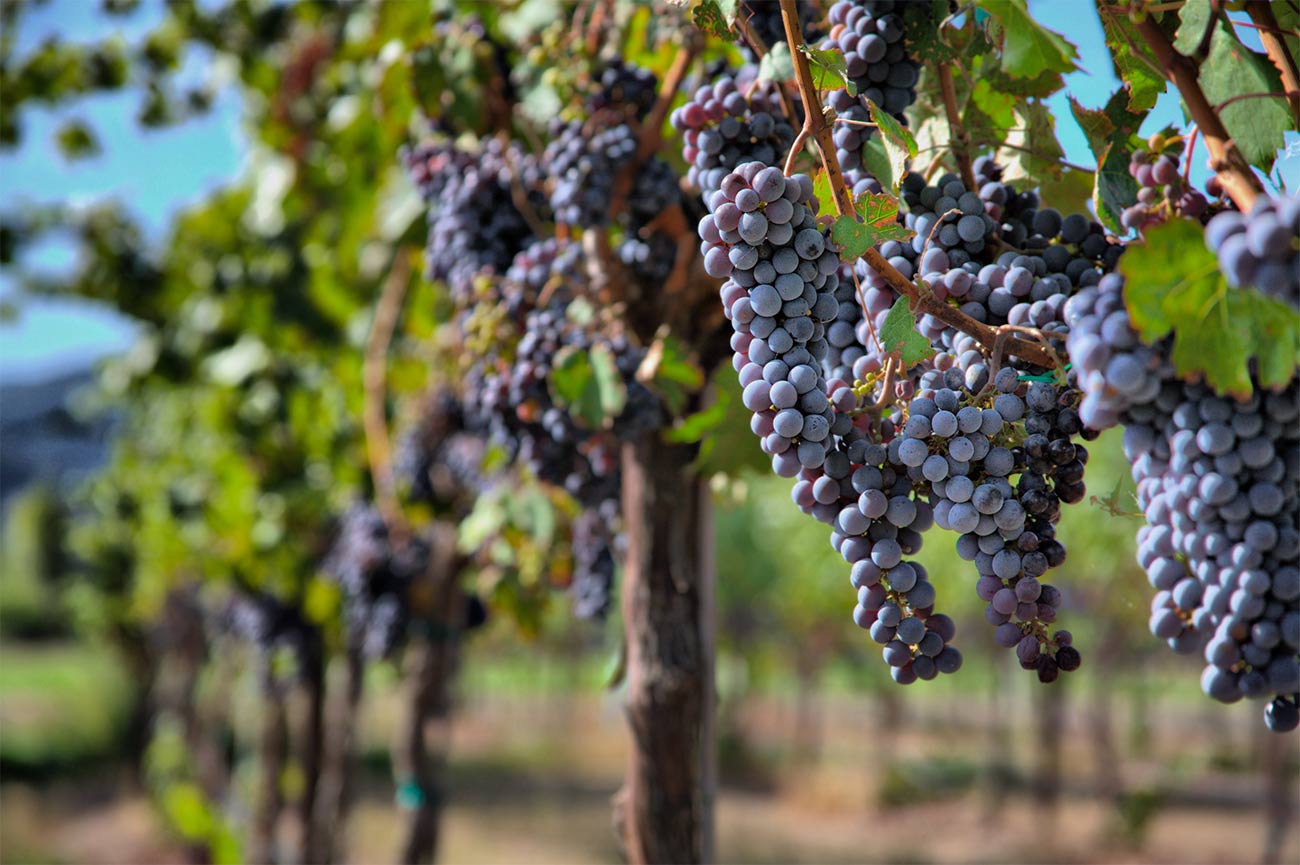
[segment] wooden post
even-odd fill
[[[616,800],[616,821],[630,863],[699,863],[713,857],[712,807],[716,780],[714,730],[712,564],[710,502],[707,484],[690,467],[698,451],[694,446],[664,443],[655,435],[623,446],[623,518],[628,545],[621,602],[627,642],[627,693],[625,710],[632,739],[625,783]]]
[[[406,650],[404,685],[404,712],[394,750],[394,769],[399,788],[399,799],[408,812],[399,861],[406,863],[433,863],[440,839],[440,820],[446,793],[446,770],[450,739],[453,684],[459,665],[466,606],[459,581],[464,562],[456,551],[455,526],[436,524],[432,540],[432,556],[424,585],[413,593],[413,608],[419,610],[427,600],[428,636],[412,642]]]

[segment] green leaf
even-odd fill
[[[1104,499],[1093,495],[1089,497],[1090,503],[1099,508],[1113,517],[1141,517],[1145,514],[1139,510],[1126,511],[1123,506],[1125,498],[1132,498],[1132,493],[1125,497],[1124,488],[1124,476],[1120,475],[1110,493]]]
[[[1248,49],[1236,39],[1230,27],[1220,24],[1216,28],[1207,60],[1201,65],[1198,80],[1209,101],[1216,106],[1240,95],[1279,92],[1283,90],[1277,70],[1264,56]],[[1279,97],[1261,97],[1238,100],[1218,111],[1230,135],[1248,162],[1266,172],[1270,170],[1277,151],[1284,146],[1284,132],[1294,126],[1286,101]]]
[[[856,201],[856,216],[846,214],[837,218],[831,227],[831,239],[839,247],[841,257],[847,260],[855,260],[863,255],[866,250],[888,240],[904,240],[914,235],[914,231],[903,226],[897,221],[898,209],[898,200],[892,196],[881,193],[863,192]]]
[[[1013,98],[1039,97],[1044,98],[1064,88],[1064,79],[1062,73],[1047,69],[1033,77],[1021,78],[1010,75],[1000,65],[1000,56],[993,54],[987,54],[968,60],[969,77],[972,82],[982,83],[995,92]],[[961,80],[964,76],[954,78],[960,92]]]
[[[908,159],[916,157],[918,150],[916,140],[912,133],[900,124],[898,120],[869,100],[865,99],[872,122],[876,124],[880,135],[873,137],[864,150],[864,160],[866,150],[877,141],[886,159],[888,170],[884,175],[871,171],[882,184],[886,183],[886,177],[891,178],[889,185],[895,192],[900,188],[906,169]]]
[[[1015,123],[1016,98],[995,88],[986,78],[980,77],[971,90],[971,102],[978,107],[990,121],[1003,129],[1010,129]]]
[[[826,90],[846,88],[851,96],[857,96],[857,87],[848,75],[844,55],[837,49],[815,49],[803,44],[799,50],[808,57],[814,84],[818,90]],[[791,77],[793,77],[793,69],[791,65]]]
[[[708,434],[720,427],[728,416],[728,401],[733,398],[727,389],[718,389],[712,402],[709,406],[676,422],[673,427],[663,433],[664,441],[676,443],[688,443],[699,442]]]
[[[835,212],[835,197],[829,181],[829,176],[825,170],[818,168],[813,175],[814,189],[814,195],[818,203],[817,213],[827,214]]]
[[[1248,361],[1256,357],[1263,388],[1280,389],[1292,379],[1300,362],[1300,314],[1284,303],[1253,290],[1232,289],[1219,270],[1217,258],[1204,244],[1203,228],[1189,220],[1175,220],[1146,231],[1145,243],[1132,245],[1118,265],[1126,280],[1124,294],[1133,324],[1145,342],[1154,342],[1173,332],[1174,340],[1171,358],[1180,377],[1203,378],[1217,392],[1245,399],[1252,391]]]
[[[1062,173],[1061,161],[1065,154],[1054,132],[1057,122],[1047,104],[1038,100],[1029,100],[1016,105],[1014,111],[1015,120],[1006,138],[1006,144],[1015,146],[998,151],[997,161],[1005,166],[1005,180],[1010,181],[1025,181],[1024,186],[1040,186],[1044,181],[1059,179]]]
[[[793,59],[787,44],[783,41],[774,44],[760,62],[759,73],[759,80],[764,82],[771,81],[789,81],[794,79],[794,70]]]
[[[692,21],[697,28],[705,33],[718,39],[727,40],[731,39],[728,23],[728,18],[723,12],[719,4],[719,0],[703,0],[691,12]]]
[[[910,56],[926,65],[952,61],[961,56],[961,52],[945,38],[946,32],[938,25],[948,16],[948,3],[944,0],[930,0],[929,3],[908,3],[904,12],[906,43]]]
[[[664,401],[674,416],[682,411],[689,395],[697,392],[705,385],[704,373],[676,339],[665,332],[658,335],[647,356],[647,362],[651,362],[653,372],[648,383]],[[643,363],[642,370],[647,369]]]
[[[884,352],[899,352],[904,365],[909,367],[932,356],[935,352],[930,342],[915,329],[915,319],[910,307],[910,301],[905,297],[899,297],[887,315],[879,331],[879,337]]]
[[[1095,173],[1071,168],[1064,168],[1060,178],[1055,180],[1045,179],[1041,181],[1038,190],[1042,205],[1053,207],[1064,213],[1086,213],[1088,204],[1091,199],[1095,185]]]
[[[457,529],[457,548],[464,553],[472,553],[482,548],[489,539],[497,535],[506,524],[507,516],[504,504],[500,499],[490,496],[481,496],[476,498],[470,514],[461,521]]]
[[[1078,55],[1075,46],[1058,34],[1039,25],[1031,15],[1024,0],[999,0],[995,3],[986,0],[981,5],[1000,20],[1003,32],[1002,71],[1019,78],[1033,78],[1048,70],[1067,74],[1077,68],[1074,62]]]
[[[871,119],[878,127],[880,132],[894,144],[903,149],[906,153],[908,158],[914,158],[917,154],[917,143],[911,132],[905,127],[892,115],[882,109],[870,100],[865,100],[868,108]]]
[[[1111,54],[1116,73],[1124,83],[1129,94],[1128,109],[1134,112],[1148,111],[1154,107],[1160,94],[1165,91],[1167,82],[1157,69],[1155,58],[1143,49],[1144,44],[1128,15],[1117,15],[1102,8],[1101,18],[1107,46],[1111,49]]]
[[[1136,202],[1138,186],[1128,171],[1128,163],[1137,132],[1148,112],[1133,112],[1128,109],[1129,100],[1127,89],[1121,88],[1112,95],[1103,110],[1088,109],[1071,97],[1071,111],[1082,128],[1098,163],[1093,194],[1093,202],[1099,218],[1106,227],[1117,233],[1127,233],[1120,221],[1122,210]]]
[[[1204,37],[1207,27],[1211,26],[1214,15],[1209,0],[1187,0],[1178,11],[1179,24],[1173,44],[1177,51],[1186,55],[1193,55]]]
[[[62,156],[69,161],[74,161],[99,155],[102,151],[99,141],[93,130],[84,121],[73,119],[63,124],[58,130],[56,136],[57,145]]]
[[[1279,27],[1284,34],[1282,38],[1289,48],[1293,57],[1300,60],[1300,5],[1293,2],[1273,3],[1270,10],[1273,11]]]
[[[863,148],[862,155],[864,168],[884,186],[897,192],[900,188],[906,165],[906,159],[895,162],[894,156],[901,152],[894,148],[887,149],[882,136],[877,135],[868,140]]]
[[[626,389],[611,352],[606,346],[598,345],[585,352],[571,346],[558,351],[549,379],[552,392],[558,402],[574,416],[594,428],[598,428],[621,412],[626,402]]]

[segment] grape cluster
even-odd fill
[[[644,119],[656,102],[658,85],[655,73],[618,58],[606,62],[596,77],[594,92],[586,99],[587,113],[595,114],[604,110],[629,115],[637,120]]]
[[[858,602],[853,611],[854,622],[869,631],[873,640],[883,646],[882,652],[895,680],[904,685],[918,678],[929,681],[939,673],[952,673],[961,667],[962,655],[951,643],[956,629],[951,617],[934,612],[936,592],[922,563],[902,560],[920,551],[924,533],[935,523],[934,512],[905,470],[890,455],[891,448],[861,436],[849,438],[848,447],[835,451],[821,472],[806,472],[793,491],[794,499],[817,517],[824,501],[837,496],[830,509],[838,509],[833,521],[832,544],[851,566],[850,581],[858,591]],[[847,478],[835,478],[846,467],[849,471]]]
[[[557,222],[586,228],[606,225],[617,173],[636,154],[637,138],[630,124],[621,123],[593,132],[584,121],[555,122],[552,127],[550,141],[542,158],[555,178],[550,203]]]
[[[620,481],[619,442],[654,432],[665,420],[658,398],[635,378],[644,353],[604,315],[592,314],[589,307],[575,303],[589,293],[580,245],[547,239],[520,251],[502,279],[492,283],[467,320],[466,331],[474,334],[481,326],[491,329],[474,352],[476,361],[468,376],[465,404],[473,422],[513,460],[527,467],[540,481],[564,488],[584,510],[574,527],[575,570],[572,585],[578,615],[601,615],[608,609],[612,584]],[[623,409],[607,429],[593,429],[579,422],[553,397],[548,379],[561,352],[608,352],[628,394]]]
[[[1064,215],[1052,208],[1040,208],[1037,195],[1001,182],[1001,168],[983,156],[974,163],[979,190],[968,190],[956,175],[944,174],[931,186],[912,173],[905,179],[902,200],[908,206],[902,222],[916,234],[907,241],[886,241],[878,250],[905,278],[920,278],[938,298],[957,306],[963,313],[986,324],[1034,327],[1053,333],[1062,333],[1065,301],[1080,288],[1094,284],[1115,267],[1124,247],[1106,236],[1103,226],[1081,214]],[[973,338],[926,314],[918,321],[918,329],[954,359],[963,372],[975,367],[970,386],[981,388],[982,353]],[[857,268],[863,287],[863,305],[878,326],[897,296],[882,275],[862,261]],[[859,327],[861,343],[870,347],[865,325]],[[1058,338],[1053,346],[1064,348]]]
[[[1182,139],[1167,139],[1158,132],[1149,142],[1150,149],[1136,149],[1131,156],[1128,170],[1139,186],[1136,203],[1124,209],[1120,217],[1123,227],[1140,231],[1178,217],[1198,219],[1209,215],[1210,202],[1203,193],[1183,182],[1179,165],[1180,157],[1177,148]],[[1217,197],[1223,192],[1216,178],[1212,180],[1210,192]]]
[[[922,389],[909,404],[907,421],[890,447],[892,458],[905,467],[910,481],[933,492],[935,524],[959,534],[958,555],[975,563],[979,574],[977,593],[988,605],[985,614],[1000,645],[1015,649],[1022,667],[1036,670],[1041,681],[1048,682],[1080,665],[1068,631],[1048,632],[1055,619],[1062,595],[1055,587],[1039,581],[1047,571],[1065,562],[1065,548],[1054,536],[1061,502],[1074,503],[1082,499],[1086,450],[1070,441],[1083,428],[1075,411],[1059,403],[1064,395],[1050,382],[1022,383],[1014,369],[1002,368],[994,378],[995,397],[986,398],[965,388],[962,372],[954,368],[922,377]]]
[[[1130,406],[1153,403],[1163,383],[1173,377],[1173,369],[1159,348],[1142,344],[1133,329],[1123,302],[1123,277],[1118,274],[1106,274],[1096,286],[1084,289],[1069,300],[1065,310],[1070,329],[1066,345],[1074,368],[1073,374],[1083,395],[1079,408],[1082,421],[1091,429],[1102,430],[1115,426]]]
[[[709,198],[710,213],[700,222],[706,272],[717,278],[728,278],[720,291],[734,330],[735,365],[744,387],[743,403],[755,413],[754,428],[762,430],[764,450],[772,456],[774,470],[783,477],[794,477],[800,469],[820,467],[831,444],[831,426],[835,419],[819,362],[826,354],[825,325],[839,308],[834,296],[840,259],[816,224],[816,203],[810,178],[803,174],[787,179],[778,168],[750,161],[738,167]]]
[[[698,210],[698,201],[689,201],[683,196],[678,175],[675,169],[657,156],[645,161],[637,173],[627,203],[623,237],[617,248],[618,256],[632,276],[650,291],[658,291],[672,272],[677,256],[677,244],[675,239],[657,226],[659,216],[673,207]]]
[[[216,629],[254,647],[264,656],[269,657],[282,650],[297,661],[297,671],[301,673],[311,655],[319,653],[319,633],[316,627],[306,619],[301,609],[265,592],[253,590],[243,590],[233,593],[213,619]]]
[[[1221,270],[1231,285],[1240,288],[1255,288],[1300,310],[1300,197],[1274,199],[1261,197],[1248,214],[1227,210],[1214,216],[1206,226],[1205,241],[1208,248],[1217,254]]]
[[[923,566],[903,560],[921,547],[921,532],[934,522],[928,504],[913,497],[912,483],[888,464],[886,447],[872,441],[851,412],[858,398],[843,379],[827,379],[824,363],[831,352],[825,329],[840,309],[839,256],[816,223],[816,201],[807,175],[784,176],[779,168],[749,161],[725,177],[708,199],[711,213],[699,222],[707,273],[726,280],[721,289],[724,312],[733,325],[734,364],[744,389],[742,401],[753,413],[752,425],[779,476],[797,478],[792,497],[804,510],[832,526],[832,544],[852,567],[851,579],[860,596],[853,617],[880,642],[895,679],[903,684],[957,670],[961,654],[950,645],[954,630],[951,618],[933,612],[935,593]]]
[[[462,303],[472,295],[474,277],[483,272],[503,273],[519,249],[532,237],[532,230],[516,206],[511,187],[511,163],[518,151],[491,139],[475,154],[442,143],[405,149],[401,156],[410,176],[429,208],[426,259],[430,279],[443,280]]]
[[[585,619],[604,617],[610,608],[616,568],[614,554],[616,543],[609,528],[618,519],[617,502],[609,502],[602,508],[585,510],[576,516],[571,526],[571,542],[574,563],[573,578],[569,589],[575,615]]]
[[[823,50],[837,50],[843,55],[848,75],[855,85],[857,96],[852,96],[846,88],[829,91],[827,102],[838,118],[833,134],[839,162],[851,184],[861,176],[863,147],[874,130],[871,120],[865,99],[905,123],[904,112],[915,100],[921,65],[907,54],[904,38],[907,29],[904,14],[907,4],[886,0],[839,0],[829,10],[830,36],[822,45]]]
[[[1283,392],[1255,392],[1244,402],[1217,396],[1206,385],[1179,380],[1168,360],[1170,337],[1151,347],[1140,343],[1123,305],[1123,281],[1109,276],[1097,286],[1072,298],[1067,311],[1072,327],[1069,342],[1089,411],[1082,418],[1091,425],[1124,425],[1124,444],[1146,523],[1138,533],[1138,558],[1156,592],[1152,602],[1151,631],[1179,653],[1201,653],[1207,664],[1201,682],[1206,694],[1222,702],[1273,696],[1264,716],[1270,729],[1295,729],[1297,694],[1300,690],[1300,551],[1300,385],[1294,383]]]
[[[414,535],[401,545],[394,543],[378,510],[370,505],[358,504],[348,509],[341,518],[334,544],[322,565],[322,572],[341,588],[346,639],[348,646],[370,660],[389,657],[403,644],[410,618],[409,591],[411,583],[427,569],[431,550],[427,540]]]
[[[683,135],[683,157],[690,165],[688,180],[695,187],[706,192],[719,188],[724,177],[744,162],[753,161],[772,166],[787,153],[794,140],[794,131],[787,119],[783,117],[778,99],[770,87],[749,88],[750,82],[743,76],[721,76],[711,85],[703,85],[686,104],[675,110],[671,116],[672,126]]]
[[[469,501],[483,486],[481,466],[484,453],[482,437],[469,430],[464,408],[459,398],[449,391],[437,390],[425,395],[420,402],[414,422],[407,427],[398,441],[393,463],[394,475],[403,481],[406,494],[411,500],[428,504],[438,511],[465,509]]]

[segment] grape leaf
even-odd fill
[[[882,109],[870,100],[865,100],[868,107],[872,122],[876,123],[880,132],[894,144],[904,149],[909,158],[914,158],[917,154],[917,143],[911,132],[905,127],[892,115]]]
[[[817,201],[817,212],[824,214],[835,213],[835,196],[829,181],[829,175],[825,170],[818,168],[813,175],[814,189],[814,196]]]
[[[611,352],[604,346],[598,345],[585,352],[574,347],[567,347],[558,351],[549,378],[549,384],[557,402],[575,416],[594,428],[601,428],[606,420],[616,417],[622,410],[626,402],[626,389]]]
[[[948,5],[946,0],[930,0],[929,3],[908,3],[904,12],[906,24],[905,29],[908,51],[913,58],[925,64],[935,64],[945,62],[951,62],[961,55],[959,50],[945,39],[945,31],[938,25],[948,16]]]
[[[1129,94],[1128,109],[1133,112],[1146,111],[1153,108],[1160,94],[1165,91],[1167,82],[1154,65],[1156,61],[1147,51],[1139,55],[1143,42],[1127,15],[1117,15],[1103,7],[1101,11],[1101,18],[1107,46],[1111,49],[1112,59],[1116,72],[1125,85]]]
[[[729,40],[730,36],[727,16],[725,16],[717,0],[703,0],[692,11],[692,21],[698,29],[718,39]]]
[[[1091,199],[1095,183],[1095,173],[1066,167],[1058,180],[1044,179],[1037,188],[1043,205],[1053,207],[1064,213],[1086,213],[1088,203]]]
[[[909,300],[900,296],[888,313],[879,331],[879,337],[884,352],[899,352],[904,366],[909,367],[932,356],[935,352],[930,341],[915,330],[915,319],[911,310]]]
[[[1173,44],[1177,51],[1188,56],[1193,55],[1204,37],[1207,27],[1214,23],[1212,19],[1216,14],[1212,9],[1209,0],[1187,0],[1178,11],[1178,26]]]
[[[1127,107],[1130,102],[1126,88],[1120,88],[1111,97],[1103,109],[1088,109],[1071,97],[1071,111],[1083,130],[1098,163],[1093,194],[1093,201],[1098,217],[1105,226],[1118,233],[1127,233],[1120,221],[1122,210],[1136,202],[1137,183],[1128,172],[1128,164],[1134,138],[1148,111],[1133,112]]]
[[[1201,65],[1198,79],[1209,101],[1217,106],[1238,95],[1279,92],[1283,90],[1277,70],[1263,55],[1248,49],[1237,40],[1228,26],[1221,24],[1217,26],[1206,62]],[[1220,108],[1219,113],[1230,135],[1248,162],[1267,172],[1271,167],[1277,150],[1283,146],[1284,132],[1294,126],[1285,100],[1279,97],[1261,97],[1241,100]]]
[[[863,255],[867,249],[887,240],[904,240],[914,235],[914,231],[905,227],[897,221],[898,209],[898,200],[892,196],[881,193],[863,192],[856,201],[856,216],[847,214],[838,217],[831,227],[831,239],[839,248],[842,259],[855,260]]]
[[[918,150],[915,137],[892,116],[880,108],[870,100],[865,100],[871,117],[881,134],[872,138],[864,149],[864,163],[873,144],[879,143],[877,147],[884,157],[884,161],[888,166],[888,171],[883,175],[868,164],[868,170],[883,184],[887,183],[895,192],[899,189],[905,174],[908,159],[916,157]]]
[[[1120,260],[1119,269],[1126,279],[1124,295],[1134,326],[1147,343],[1175,333],[1171,358],[1180,377],[1203,377],[1216,392],[1246,398],[1252,390],[1248,361],[1256,358],[1262,387],[1280,389],[1292,379],[1300,362],[1300,314],[1284,303],[1255,291],[1231,288],[1218,268],[1217,256],[1205,247],[1202,227],[1188,220],[1175,220],[1146,231],[1144,243],[1133,245]]]
[[[1275,3],[1270,8],[1274,14],[1278,25],[1282,32],[1282,39],[1289,47],[1293,57],[1300,57],[1300,6],[1292,2],[1286,3]]]
[[[864,146],[862,152],[863,165],[868,174],[874,177],[886,188],[898,191],[906,168],[906,159],[896,160],[895,156],[902,152],[894,148],[887,148],[883,140],[883,136],[873,136]]]
[[[759,71],[759,80],[764,82],[771,81],[789,81],[794,79],[794,69],[793,60],[787,44],[783,41],[774,44],[760,62]]]
[[[1016,98],[994,88],[986,78],[980,77],[971,90],[970,101],[994,124],[1002,129],[1010,129],[1015,121]]]
[[[1002,70],[1016,78],[1033,78],[1048,70],[1067,74],[1077,68],[1074,62],[1078,55],[1075,46],[1056,33],[1041,26],[1033,19],[1024,0],[999,0],[995,3],[985,1],[982,5],[999,20],[1003,33]]]
[[[728,401],[732,399],[729,389],[720,388],[715,392],[713,402],[707,407],[675,422],[674,426],[663,432],[663,439],[668,442],[681,443],[699,442],[709,433],[716,429],[727,419]]]
[[[978,82],[983,82],[992,90],[1010,97],[1036,97],[1044,98],[1064,88],[1064,79],[1061,73],[1053,70],[1045,70],[1037,75],[1029,78],[1021,78],[1010,75],[1000,65],[1000,57],[990,54],[974,58],[970,63],[971,77]]]
[[[1005,181],[1028,181],[1025,186],[1039,186],[1045,180],[1058,180],[1062,173],[1061,161],[1065,154],[1055,134],[1056,121],[1049,107],[1042,101],[1034,99],[1022,101],[1014,107],[1014,121],[1005,139],[1008,147],[1000,149],[996,157],[998,163],[1005,166]]]
[[[810,68],[815,86],[818,90],[847,89],[851,96],[857,96],[857,87],[848,75],[845,58],[838,49],[816,49],[801,44],[800,51],[808,57]]]
[[[60,151],[65,160],[72,161],[93,157],[98,155],[102,152],[102,148],[96,135],[89,125],[78,119],[71,119],[63,124],[56,133],[56,140]]]
[[[681,346],[680,342],[673,338],[665,326],[657,334],[636,373],[637,380],[649,385],[664,401],[674,415],[679,414],[685,405],[689,394],[697,392],[704,386],[704,373]]]

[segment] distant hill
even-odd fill
[[[34,383],[0,383],[0,503],[6,502],[13,494],[34,481],[44,481],[59,486],[72,482],[101,465],[106,460],[111,421],[105,418],[87,424],[72,416],[67,409],[68,399],[75,389],[93,383],[93,371],[89,367]]]

